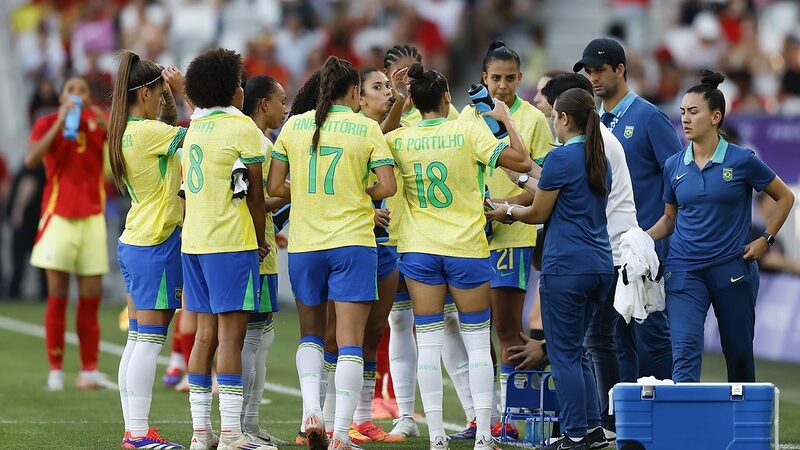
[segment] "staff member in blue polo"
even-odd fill
[[[665,209],[662,218],[647,232],[656,242],[672,235],[665,273],[667,307],[671,318],[674,362],[672,379],[677,382],[695,382],[700,381],[704,334],[704,323],[709,308],[712,304],[718,321],[722,347],[726,362],[729,382],[755,382],[753,347],[756,296],[758,289],[758,269],[755,261],[764,255],[788,216],[794,201],[794,195],[782,180],[750,150],[729,143],[718,133],[725,114],[725,98],[717,87],[724,79],[722,75],[705,70],[700,84],[689,89],[685,95],[680,108],[683,128],[690,143],[686,150],[667,159],[663,176]],[[752,197],[753,189],[764,192],[778,202],[763,235],[752,241],[750,236]]]
[[[630,90],[627,84],[626,56],[620,44],[612,39],[600,38],[590,42],[584,50],[582,58],[573,68],[576,73],[584,69],[596,95],[603,100],[599,112],[602,121],[613,133],[622,144],[631,178],[637,219],[640,227],[646,230],[658,221],[663,210],[662,199],[662,169],[667,158],[680,151],[682,147],[676,134],[666,115],[659,109]],[[642,324],[632,321],[629,325],[623,320],[618,320],[616,341],[620,364],[620,382],[634,382],[641,376],[654,376],[660,379],[670,378],[672,366],[672,351],[670,341],[670,324],[664,312],[650,314]],[[668,249],[668,240],[657,244],[656,251],[663,265]]]
[[[564,435],[549,442],[545,450],[604,448],[607,443],[601,424],[597,389],[591,364],[584,348],[585,335],[592,317],[611,289],[614,269],[607,227],[606,207],[612,182],[611,168],[605,153],[599,120],[591,94],[581,88],[571,88],[558,96],[553,107],[553,123],[556,136],[564,145],[551,151],[545,159],[533,205],[526,207],[504,204],[497,207],[506,214],[506,222],[520,221],[531,224],[547,223],[548,232],[545,236],[540,283],[541,308],[548,352],[561,408],[560,422]]]

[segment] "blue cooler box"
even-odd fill
[[[616,419],[617,448],[629,450],[639,449],[654,450],[692,449],[715,450],[771,450],[774,436],[774,448],[778,449],[778,389],[771,383],[722,384],[718,383],[681,383],[673,385],[646,385],[631,383],[618,383],[610,392],[612,412]]]

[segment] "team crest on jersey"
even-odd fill
[[[177,300],[181,300],[182,298],[182,288],[176,288],[175,291],[175,299]]]
[[[626,126],[623,134],[626,139],[630,139],[633,136],[634,132],[634,126]]]
[[[733,169],[731,168],[723,168],[722,176],[725,181],[727,182],[732,180],[733,176]]]

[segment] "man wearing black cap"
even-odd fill
[[[627,74],[625,51],[616,40],[600,38],[590,42],[584,50],[581,60],[574,65],[573,71],[585,70],[595,94],[603,100],[599,112],[602,121],[622,143],[630,173],[639,226],[644,230],[648,229],[658,221],[664,210],[662,169],[666,159],[682,149],[675,131],[665,114],[659,109],[630,90],[626,82]],[[634,382],[641,376],[654,376],[660,379],[671,379],[672,358],[669,325],[665,312],[650,314],[643,324],[618,322],[616,342],[620,363],[620,382]],[[658,241],[656,245],[656,251],[663,265],[669,245],[667,241]]]

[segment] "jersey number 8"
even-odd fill
[[[197,194],[203,188],[204,182],[204,176],[202,170],[201,164],[203,160],[203,150],[197,144],[192,144],[190,147],[188,156],[190,164],[187,174],[187,185],[190,192]]]
[[[414,168],[417,192],[420,208],[427,208],[429,203],[436,208],[444,208],[450,206],[453,201],[453,193],[445,183],[448,173],[447,167],[442,162],[434,161],[429,164],[425,170],[425,176],[430,182],[426,191],[423,176],[423,169],[421,163],[414,163]],[[445,200],[440,200],[436,193],[437,188]]]

